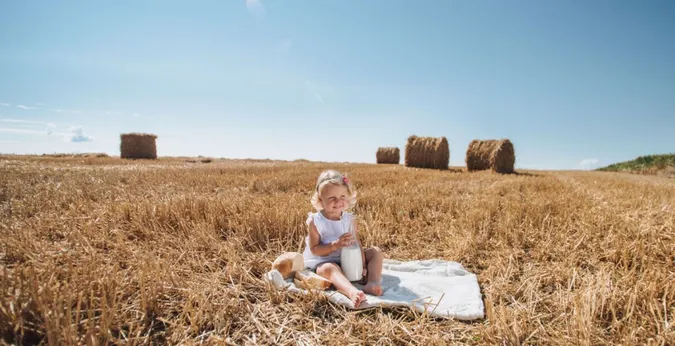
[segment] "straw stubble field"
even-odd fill
[[[415,169],[396,166],[295,162],[215,160],[210,164],[188,165],[183,160],[125,161],[115,158],[45,158],[0,156],[0,287],[3,297],[0,309],[0,332],[4,343],[93,344],[112,343],[259,344],[448,344],[671,344],[675,338],[675,286],[674,261],[675,179],[594,172],[530,172],[513,175]],[[363,243],[381,247],[386,257],[404,260],[438,258],[460,262],[478,276],[485,300],[487,319],[470,323],[432,319],[403,308],[354,312],[334,306],[319,296],[292,296],[272,290],[260,278],[282,251],[299,251],[306,232],[303,222],[310,208],[309,199],[317,175],[326,167],[350,172],[359,192],[358,212]]]

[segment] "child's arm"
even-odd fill
[[[321,244],[321,239],[317,229],[312,220],[309,224],[309,233],[310,249],[311,253],[317,256],[327,256],[331,253],[349,244],[351,240],[351,234],[346,234],[342,236],[338,240],[334,241],[329,244]]]

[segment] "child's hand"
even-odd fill
[[[367,268],[364,267],[363,269],[363,273],[362,275],[363,277],[367,277]]]
[[[339,239],[334,242],[338,248],[343,248],[343,247],[351,245],[353,243],[354,239],[353,235],[350,233],[345,233],[339,237]]]

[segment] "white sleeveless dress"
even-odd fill
[[[338,239],[343,234],[349,232],[351,223],[354,217],[352,213],[347,212],[343,212],[341,219],[336,221],[327,219],[321,212],[312,213],[310,212],[306,221],[307,226],[313,221],[320,236],[320,244],[328,244]],[[318,264],[326,262],[340,263],[341,255],[341,249],[334,251],[327,256],[318,256],[311,253],[310,246],[310,241],[308,235],[305,240],[305,248],[303,254],[305,267],[314,270]]]

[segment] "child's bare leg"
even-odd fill
[[[384,257],[380,249],[376,247],[365,249],[365,253],[367,265],[367,283],[364,287],[365,292],[372,295],[381,296],[383,292],[381,285],[381,277],[383,262]]]
[[[329,280],[336,288],[340,292],[349,298],[353,302],[355,307],[358,307],[366,299],[364,292],[358,289],[354,286],[351,283],[344,275],[341,269],[337,264],[331,263],[326,263],[321,265],[317,269],[317,274]]]

